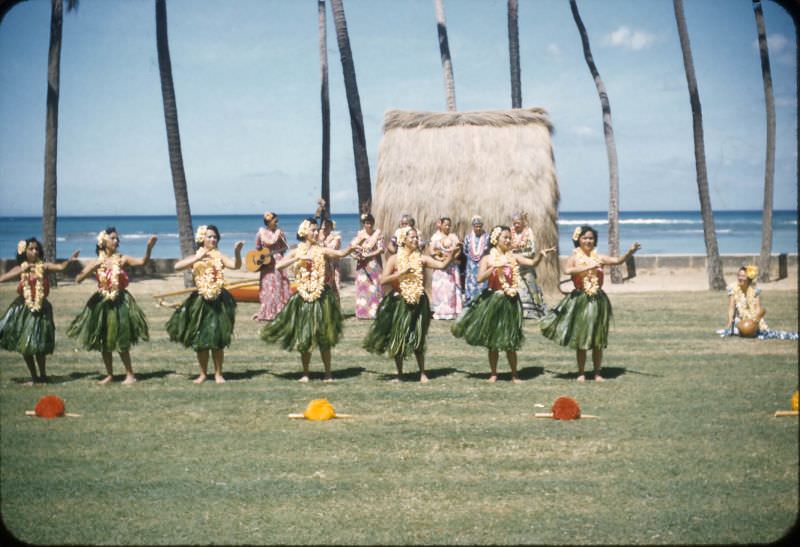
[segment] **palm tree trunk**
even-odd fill
[[[62,37],[63,7],[63,0],[52,0],[52,4],[48,61],[48,86],[46,104],[46,126],[42,224],[42,232],[44,259],[49,262],[55,261],[56,257],[57,197],[57,163],[58,117],[60,74],[60,57]]]
[[[608,95],[593,59],[591,51],[587,32],[579,13],[575,0],[570,0],[570,7],[580,35],[585,59],[597,89],[601,105],[604,132],[609,168],[609,195],[608,218],[608,251],[611,256],[619,256],[619,197],[618,162],[609,101]],[[612,283],[621,283],[623,279],[620,267],[615,265],[611,269],[611,277]]]
[[[167,17],[165,0],[155,0],[157,50],[168,147],[175,199],[181,252],[184,257],[194,253],[194,238],[191,213],[182,156],[175,92],[173,82],[167,32]],[[184,276],[184,283],[187,288],[192,285],[191,273],[187,270]]]
[[[762,237],[760,253],[758,264],[760,281],[769,281],[772,244],[772,227],[775,157],[775,149],[776,127],[774,99],[770,64],[763,13],[760,0],[752,0],[757,27],[765,100],[767,128],[765,174],[762,222]]]
[[[512,108],[521,108],[522,101],[521,96],[521,75],[520,64],[519,41],[518,18],[518,0],[508,0],[508,30],[509,46]]]
[[[693,121],[693,126],[696,172],[707,257],[707,272],[710,289],[721,290],[725,288],[725,283],[722,272],[722,267],[718,249],[714,220],[710,199],[705,157],[701,107],[694,69],[690,43],[684,13],[682,0],[673,0],[675,14],[690,98]]]
[[[359,211],[363,213],[371,211],[371,184],[363,120],[354,65],[342,0],[331,0],[333,14],[341,60],[350,117],[353,144],[359,206]]]
[[[321,82],[321,107],[322,129],[322,155],[321,178],[321,196],[325,201],[326,205],[323,213],[327,218],[331,212],[330,191],[330,112],[328,66],[326,19],[326,13],[325,0],[318,0],[318,24]]]
[[[444,81],[447,107],[448,111],[456,111],[454,78],[446,27],[443,0],[435,0],[435,7],[437,22],[437,28]]]

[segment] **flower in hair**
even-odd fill
[[[494,228],[493,229],[490,235],[490,241],[493,246],[496,246],[498,242],[499,237],[502,232],[502,227],[498,226]]]
[[[408,226],[397,229],[396,233],[395,231],[395,235],[398,246],[405,246],[405,243],[408,237],[408,233],[413,229]]]
[[[27,245],[26,241],[24,240],[20,240],[17,245],[17,254],[22,254],[26,251]]]
[[[105,243],[107,239],[108,235],[105,230],[101,230],[97,235],[96,240],[97,246],[101,248],[105,248]]]
[[[206,236],[207,231],[207,227],[206,225],[202,225],[198,227],[198,228],[195,235],[195,239],[196,243],[201,244],[203,244]]]
[[[750,264],[745,267],[745,272],[748,279],[752,281],[755,280],[758,275],[758,268],[756,265]]]
[[[305,238],[309,233],[312,224],[309,220],[305,220],[301,222],[298,228],[297,233],[301,238]]]
[[[579,226],[578,228],[577,226],[573,233],[572,238],[573,241],[578,241],[579,237],[580,239],[581,231],[581,227]]]
[[[271,222],[272,219],[276,217],[275,216],[274,213],[270,212],[268,212],[264,214],[263,217],[266,222]]]

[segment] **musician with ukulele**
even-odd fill
[[[266,212],[263,217],[264,227],[260,228],[256,236],[255,245],[256,250],[248,253],[247,262],[247,268],[251,271],[260,271],[260,281],[259,300],[261,305],[259,311],[251,318],[258,321],[271,321],[285,305],[290,297],[290,284],[286,271],[275,269],[275,264],[282,259],[288,248],[285,233],[278,226],[278,216],[272,212]]]

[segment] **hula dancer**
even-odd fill
[[[125,267],[143,266],[149,263],[151,252],[158,238],[154,235],[149,237],[144,257],[139,259],[118,253],[119,237],[116,227],[109,227],[98,233],[96,245],[97,260],[88,263],[76,277],[76,282],[80,283],[94,272],[98,282],[98,289],[90,298],[84,308],[72,322],[67,332],[68,336],[75,338],[84,349],[91,351],[100,351],[107,374],[98,384],[107,384],[113,380],[113,352],[118,351],[126,371],[126,377],[122,384],[133,384],[136,380],[130,359],[130,348],[140,340],[149,340],[148,326],[143,312],[126,288],[129,282]]]
[[[480,260],[477,282],[488,281],[488,287],[468,303],[466,310],[453,326],[451,330],[456,337],[463,337],[469,345],[487,347],[490,370],[489,382],[495,382],[497,378],[497,366],[500,350],[505,351],[511,371],[511,378],[514,383],[520,383],[517,372],[517,350],[521,347],[524,337],[522,329],[523,311],[520,293],[524,288],[520,273],[520,265],[535,267],[549,252],[555,252],[555,247],[537,252],[534,258],[527,258],[513,252],[511,229],[507,226],[496,226],[489,236],[490,252]]]
[[[17,248],[17,265],[0,277],[0,282],[19,277],[17,289],[19,296],[13,301],[0,320],[0,347],[9,351],[16,351],[22,355],[31,375],[31,380],[27,385],[47,382],[46,369],[46,356],[54,352],[55,334],[52,307],[47,298],[49,291],[49,283],[47,273],[63,271],[69,262],[76,261],[80,251],[75,251],[68,260],[59,264],[42,262],[43,253],[41,244],[35,237],[19,241]]]
[[[311,353],[316,345],[319,349],[325,371],[324,381],[329,382],[333,380],[331,373],[331,348],[337,344],[341,335],[343,321],[338,301],[332,288],[325,283],[326,265],[329,260],[342,258],[353,251],[352,245],[343,251],[324,247],[318,240],[318,226],[315,218],[309,217],[300,224],[297,231],[298,245],[276,264],[278,271],[293,265],[297,290],[274,320],[263,327],[260,336],[265,342],[272,343],[280,342],[283,350],[300,352],[303,374],[299,381],[304,383],[309,381],[309,368]]]
[[[565,296],[559,304],[547,313],[540,323],[542,334],[560,345],[575,349],[579,375],[577,381],[582,382],[586,379],[584,373],[587,350],[591,349],[595,377],[595,381],[603,381],[600,372],[603,348],[607,346],[609,323],[612,316],[612,308],[608,298],[602,287],[604,276],[603,265],[621,265],[642,246],[636,241],[623,256],[614,258],[596,253],[597,231],[586,224],[575,229],[572,237],[573,243],[576,248],[565,264],[564,273],[571,276],[575,288],[569,295]]]
[[[178,307],[168,321],[166,326],[170,340],[180,343],[195,350],[200,371],[199,375],[193,382],[198,385],[207,379],[210,349],[214,364],[214,372],[215,382],[220,384],[225,382],[222,372],[224,356],[224,348],[230,345],[235,320],[236,302],[224,286],[224,268],[239,269],[242,263],[241,252],[244,242],[239,240],[234,246],[235,260],[226,257],[217,248],[220,235],[217,227],[213,225],[200,225],[195,235],[195,240],[198,246],[196,253],[177,262],[174,266],[176,272],[191,267],[196,290]]]
[[[362,347],[373,354],[381,354],[385,352],[394,358],[397,370],[396,382],[402,380],[403,360],[414,352],[420,372],[420,383],[428,383],[424,367],[425,341],[431,318],[430,304],[423,285],[423,271],[425,267],[440,270],[447,268],[453,259],[453,253],[445,253],[445,260],[441,261],[420,253],[418,233],[414,228],[407,226],[397,230],[397,254],[390,256],[380,281],[384,284],[392,283],[394,290],[383,297],[377,311],[376,318],[363,342]]]

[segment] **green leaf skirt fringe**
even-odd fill
[[[543,335],[562,346],[584,350],[607,347],[608,334],[610,321],[612,317],[612,306],[605,292],[600,289],[595,296],[588,296],[584,291],[576,289],[566,296],[562,300],[556,307],[552,308],[539,324]]]
[[[165,326],[171,341],[180,343],[197,351],[210,349],[215,350],[224,348],[230,345],[235,322],[236,308],[236,301],[226,289],[222,289],[216,299],[210,301],[206,300],[197,292],[193,292],[172,315]]]
[[[343,328],[343,320],[338,301],[331,288],[326,284],[319,298],[311,302],[307,302],[297,293],[292,296],[284,307],[272,321],[264,325],[260,333],[261,339],[268,343],[280,343],[283,349],[287,351],[295,350],[301,353],[307,353],[318,347],[323,350],[332,348],[337,344],[341,336]]]
[[[55,346],[55,330],[52,307],[48,300],[43,301],[41,309],[36,312],[31,311],[25,304],[24,298],[19,296],[11,304],[0,320],[0,347],[7,350],[17,352],[27,356],[33,356],[39,354],[52,354]]]
[[[87,350],[95,350],[109,352],[117,351],[122,352],[127,351],[140,340],[149,340],[148,326],[143,312],[136,302],[133,296],[126,290],[121,290],[114,301],[107,301],[100,292],[95,292],[90,298],[85,306],[72,322],[67,332],[69,337],[76,338],[81,347]]]
[[[507,351],[515,351],[520,348],[524,340],[524,335],[522,331],[523,315],[523,309],[519,296],[509,297],[499,290],[484,289],[479,295],[470,302],[464,312],[451,327],[452,334],[465,340],[469,345],[485,347],[490,350]]]
[[[402,297],[399,292],[393,291],[383,297],[376,312],[376,316],[362,344],[363,348],[374,354],[383,354],[384,352],[393,357],[399,355],[408,357],[415,352],[424,352],[427,334],[431,319],[430,303],[427,296],[424,292],[416,304],[408,304]]]

